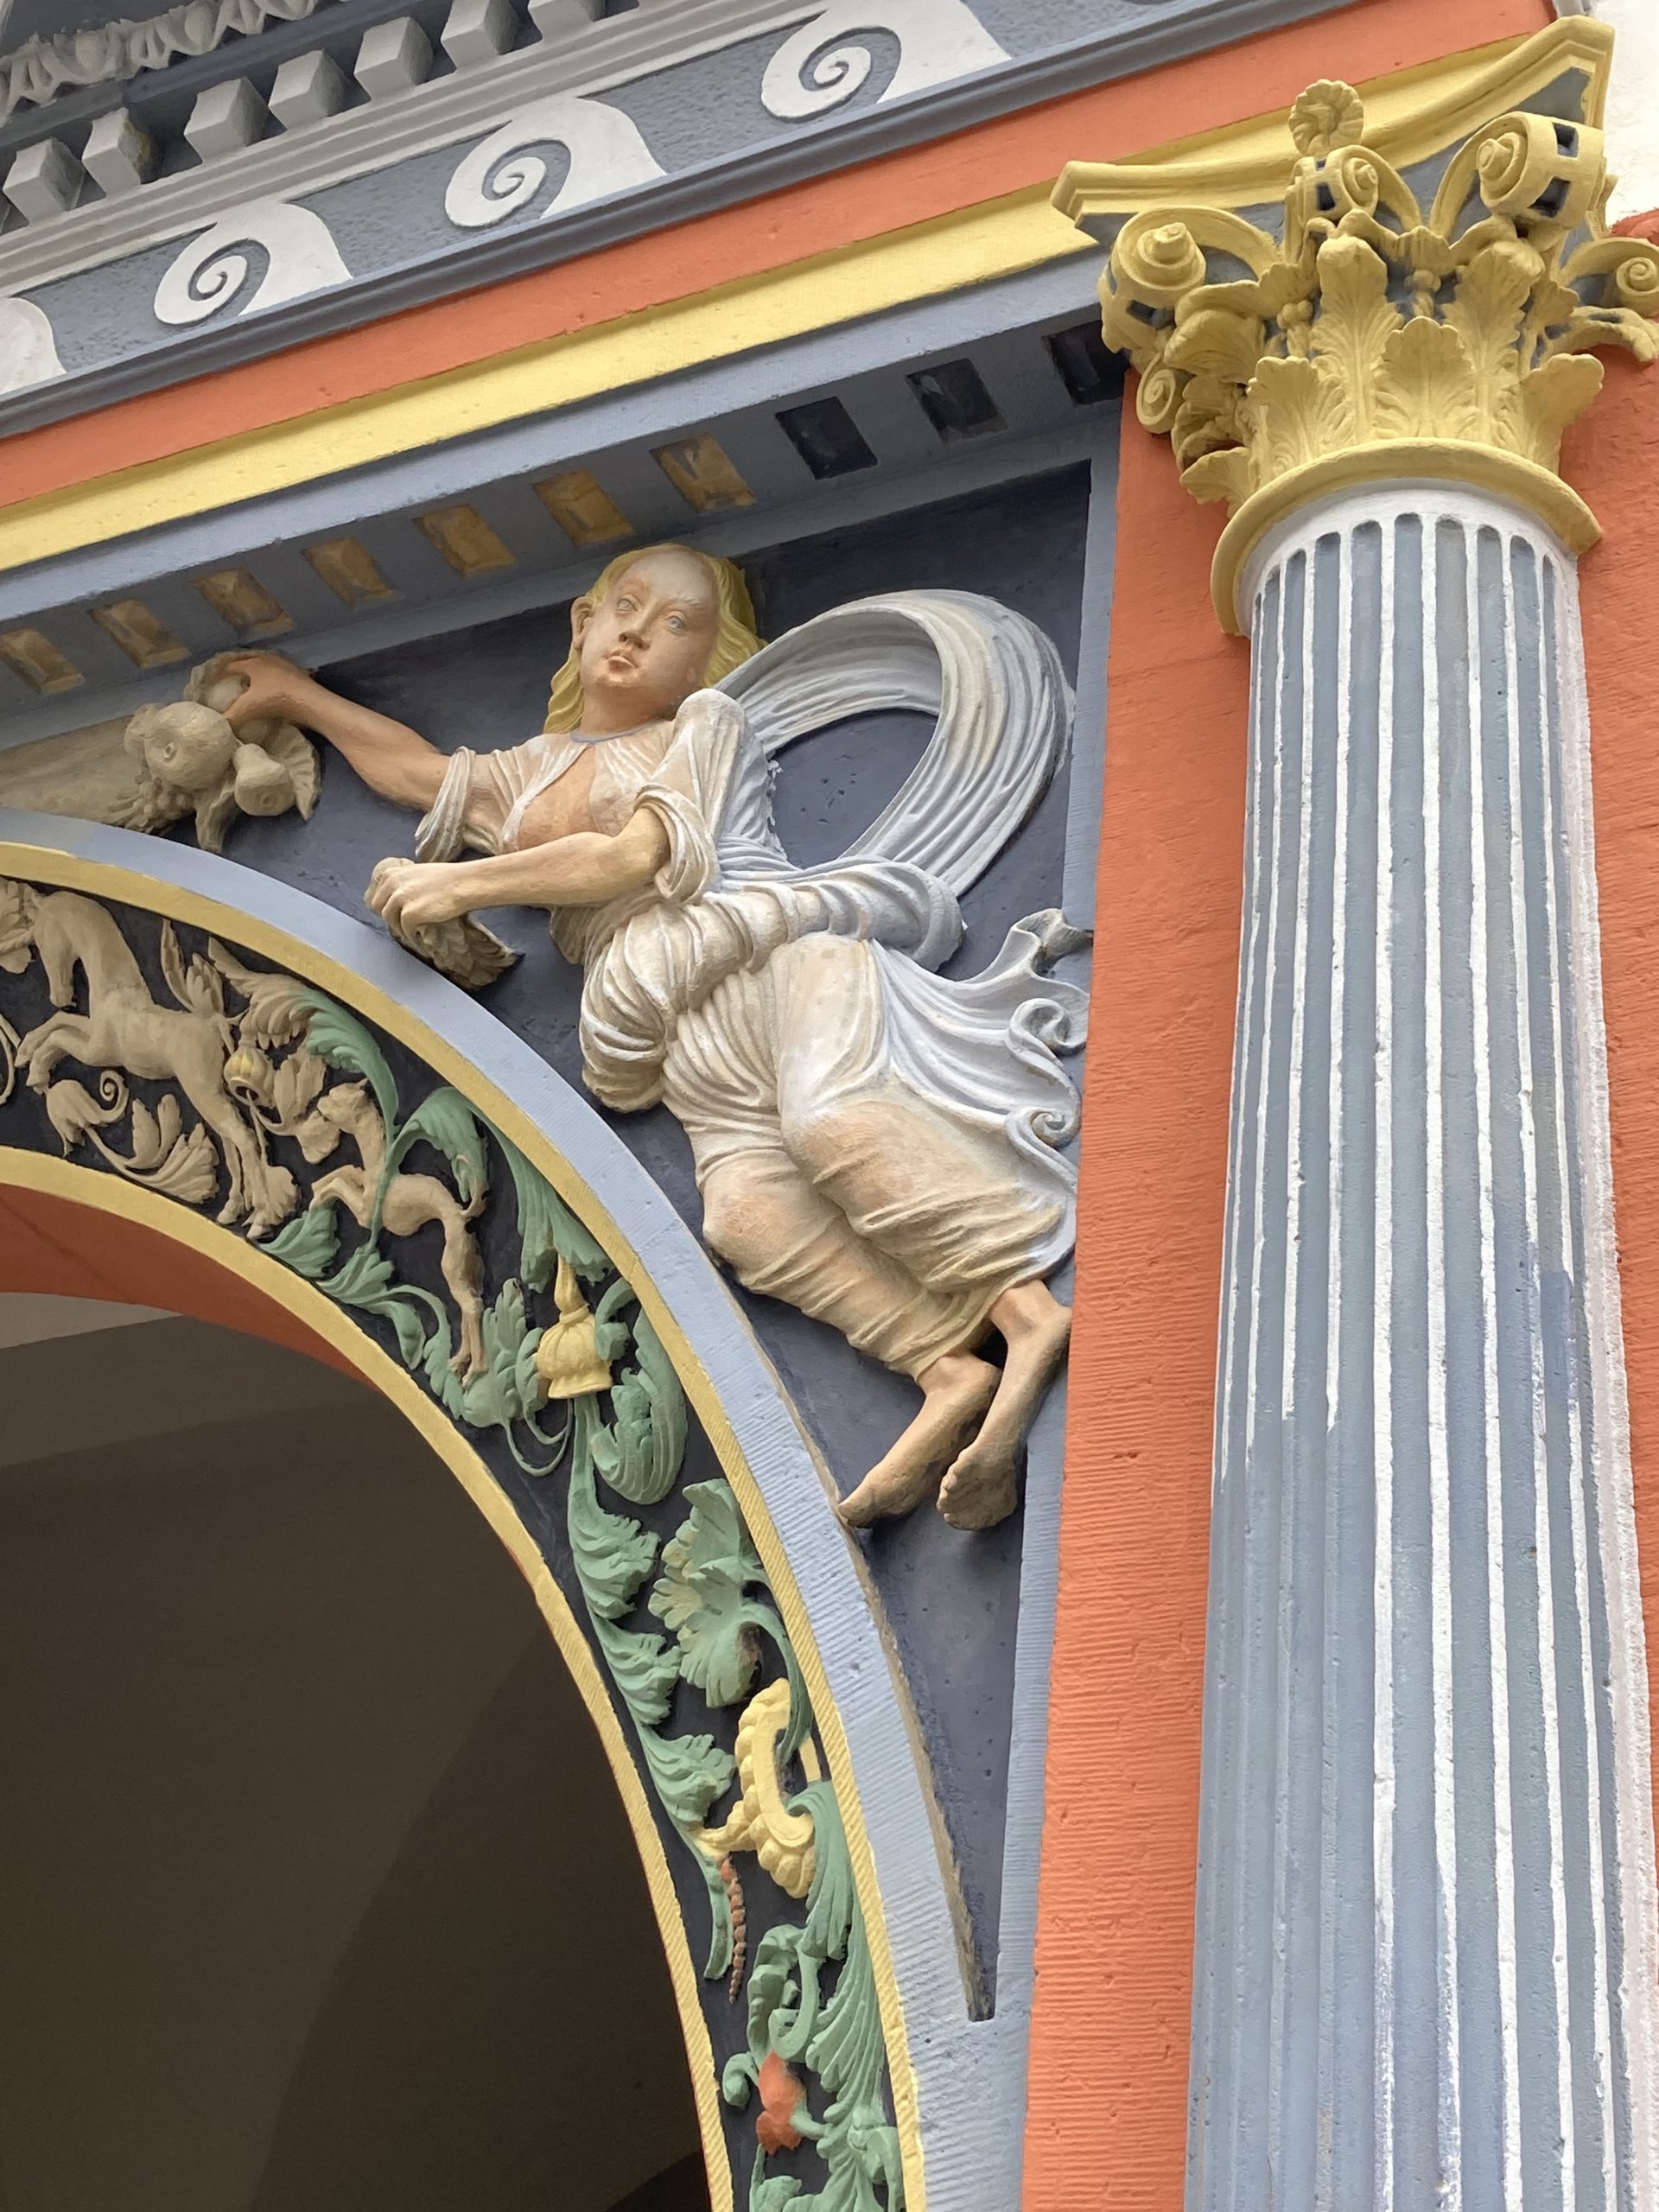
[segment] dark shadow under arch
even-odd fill
[[[19,2100],[7,2131],[8,2196],[92,2212],[118,2200],[135,2212],[446,2212],[460,2202],[533,2212],[550,2195],[603,2212],[681,2158],[696,2131],[667,1980],[620,1802],[580,1701],[512,1567],[393,1408],[302,1361],[186,1321],[161,1322],[0,1353],[7,1399],[22,1417],[0,1473],[0,1678],[9,1684],[0,1748],[11,1785],[0,1818],[10,2012],[0,2102]],[[58,2167],[29,2172],[29,2139]]]

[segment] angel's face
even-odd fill
[[[578,601],[573,614],[584,701],[583,729],[591,735],[622,730],[670,716],[702,682],[716,639],[720,613],[715,583],[707,566],[694,556],[679,550],[657,550],[643,553],[632,562],[601,602]]]

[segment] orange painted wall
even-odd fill
[[[1115,158],[1288,103],[1310,79],[1339,71],[1356,80],[1537,29],[1554,16],[1547,0],[1482,0],[1479,26],[1443,0],[1361,0],[1337,14],[1253,39],[1245,67],[1236,50],[1210,53],[1150,75],[1088,90],[1006,118],[460,298],[447,300],[233,369],[14,437],[0,447],[0,504],[10,504],[632,314],[1052,180],[1067,158]]]
[[[0,1293],[43,1294],[156,1306],[264,1338],[354,1375],[354,1370],[334,1349],[240,1277],[137,1224],[33,1192],[0,1190]]]
[[[1580,576],[1589,692],[1615,1190],[1643,1603],[1651,1663],[1659,1669],[1659,1027],[1653,1012],[1659,993],[1659,732],[1655,728],[1654,608],[1659,602],[1659,367],[1643,371],[1621,355],[1609,359],[1603,395],[1567,441],[1563,472],[1587,499],[1604,527],[1603,543],[1581,563]]]
[[[1179,492],[1166,442],[1143,431],[1126,408],[1118,511],[1119,554],[1109,665],[1109,709],[1073,1343],[1027,2139],[1027,2212],[1173,2212],[1181,2202],[1214,1382],[1232,1040],[1238,952],[1249,658],[1244,642],[1223,637],[1211,607],[1209,571],[1220,518]]]

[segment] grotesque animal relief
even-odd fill
[[[124,723],[115,720],[0,752],[0,805],[95,821],[148,833],[161,833],[189,818],[200,847],[217,853],[238,816],[275,817],[292,810],[308,820],[318,800],[321,779],[317,750],[292,723],[277,717],[254,717],[233,730],[223,710],[244,690],[244,679],[226,671],[231,656],[220,655],[190,671],[182,700],[142,708]]]
[[[229,1186],[218,1217],[226,1225],[246,1222],[249,1235],[261,1236],[286,1219],[298,1199],[293,1174],[269,1161],[262,1136],[244,1116],[226,1083],[226,1064],[236,1041],[236,1021],[226,1013],[222,972],[199,956],[185,963],[170,925],[162,933],[162,966],[173,1007],[156,1001],[112,915],[94,901],[73,892],[44,893],[17,881],[0,880],[0,968],[17,976],[38,953],[55,1012],[19,1039],[15,1063],[29,1087],[41,1093],[67,1151],[86,1139],[125,1173],[200,1204],[217,1185],[213,1151]],[[175,1084],[212,1138],[183,1130],[176,1100],[165,1100],[157,1113],[128,1096],[128,1077]],[[99,1132],[130,1112],[135,1142],[129,1156],[116,1154]],[[65,1059],[102,1072],[96,1103],[79,1082],[55,1076]],[[76,1009],[76,974],[85,978],[86,1011]]]

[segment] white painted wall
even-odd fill
[[[1610,163],[1618,180],[1609,209],[1611,220],[1659,209],[1659,0],[1554,0],[1558,16],[1590,15],[1613,26],[1617,42],[1606,121]]]

